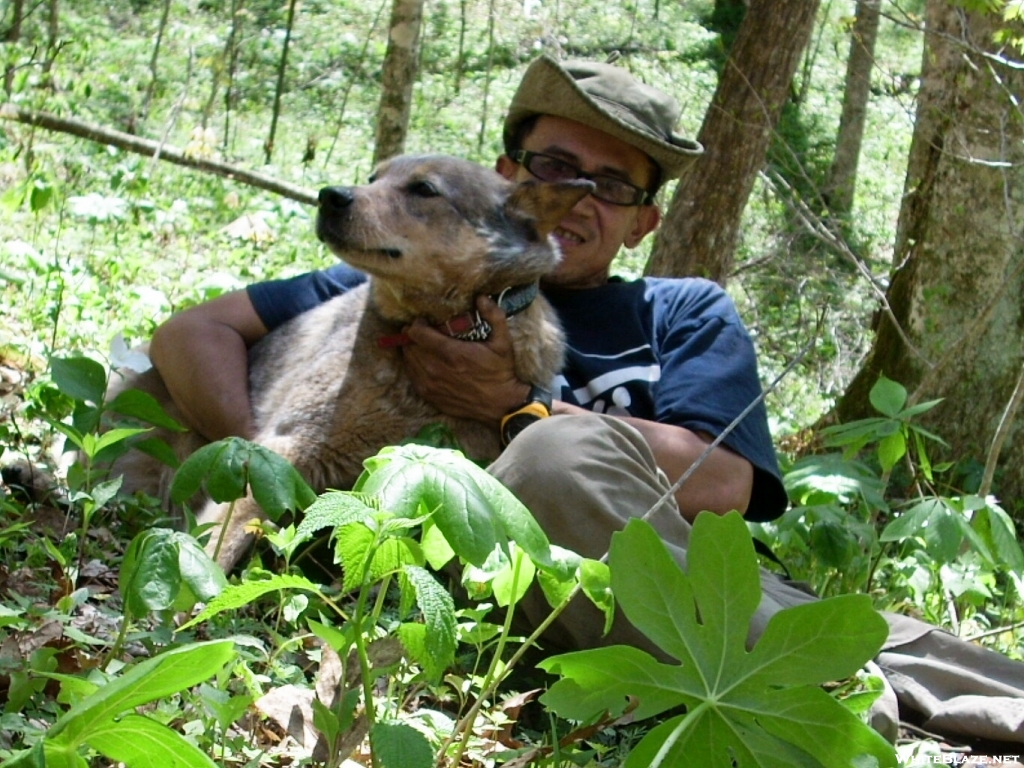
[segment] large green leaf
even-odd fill
[[[96,405],[101,405],[105,395],[107,384],[106,371],[101,364],[89,358],[82,357],[62,358],[55,357],[50,360],[52,380],[63,393],[75,399]]]
[[[93,733],[107,728],[110,721],[123,713],[136,707],[178,692],[211,677],[233,658],[235,652],[231,639],[192,644],[174,649],[148,659],[130,668],[118,678],[106,684],[71,708],[48,730],[47,739],[57,746],[74,747],[88,741]]]
[[[378,497],[383,508],[403,517],[418,517],[422,506],[433,515],[433,520],[457,554],[474,565],[482,565],[497,545],[507,550],[508,539],[514,540],[537,564],[552,567],[548,538],[529,512],[515,496],[484,470],[455,451],[419,445],[405,445],[387,448],[365,462],[367,469],[357,486],[358,490]]]
[[[257,581],[245,581],[239,584],[230,584],[214,598],[210,601],[202,612],[180,627],[179,632],[209,619],[222,612],[239,608],[248,604],[270,592],[289,589],[310,592],[323,598],[323,593],[318,585],[304,577],[288,574],[278,574],[269,578]]]
[[[896,766],[896,753],[885,740],[817,686],[828,681],[849,677],[878,652],[889,628],[864,595],[853,595],[813,602],[781,611],[772,617],[756,646],[748,653],[746,645],[751,620],[761,598],[759,573],[749,535],[740,516],[703,514],[697,517],[691,537],[687,574],[681,571],[651,526],[635,519],[613,537],[609,559],[614,593],[628,620],[680,664],[663,664],[639,649],[615,646],[553,657],[540,666],[563,676],[541,700],[562,717],[585,720],[606,710],[614,715],[623,711],[629,698],[637,699],[636,719],[649,717],[682,705],[688,713],[651,730],[626,762],[628,768],[698,764],[762,768],[807,767],[848,768],[861,756],[869,755],[881,766]]]
[[[869,393],[869,399],[873,407],[878,411],[888,417],[897,417],[907,400],[907,390],[900,384],[889,379],[882,374]]]
[[[384,768],[431,768],[434,762],[432,748],[424,735],[407,724],[397,721],[375,722],[370,733],[370,741],[376,761]]]
[[[227,584],[223,571],[205,552],[194,538],[183,532],[162,528],[152,528],[142,532],[133,539],[126,551],[120,572],[119,589],[124,600],[126,613],[130,616],[139,617],[149,612],[174,608],[178,610],[190,610],[198,599],[207,602],[219,594]]]
[[[171,489],[171,498],[178,503],[185,503],[203,486],[215,502],[230,502],[244,497],[248,487],[259,506],[272,520],[276,520],[287,511],[304,509],[315,500],[316,495],[296,470],[282,457],[264,446],[236,437],[230,437],[203,447],[192,454],[177,471]]]
[[[115,762],[123,763],[130,768],[216,768],[216,763],[183,736],[157,721],[135,714],[128,714],[91,731],[87,740],[90,745]]]
[[[129,389],[120,393],[105,406],[107,410],[177,432],[184,432],[188,429],[168,415],[162,406],[152,395],[137,389]]]

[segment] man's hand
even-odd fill
[[[406,370],[418,394],[445,414],[456,417],[470,418],[494,426],[506,414],[525,401],[529,392],[529,384],[517,380],[514,368],[514,354],[504,311],[490,297],[482,296],[477,298],[477,308],[481,316],[493,329],[487,342],[472,342],[452,338],[436,330],[423,320],[416,320],[406,331],[412,343],[403,348]]]

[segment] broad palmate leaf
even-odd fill
[[[664,664],[634,647],[614,646],[555,656],[540,665],[562,677],[541,700],[562,717],[583,720],[608,710],[614,717],[625,709],[628,697],[638,701],[635,718],[651,717],[682,705],[687,712],[652,729],[628,757],[625,768],[694,765],[746,768],[842,768],[897,765],[894,748],[818,685],[850,676],[878,652],[888,633],[886,621],[872,609],[867,595],[847,595],[788,608],[773,616],[753,650],[745,649],[750,622],[761,598],[759,573],[749,534],[740,515],[699,515],[692,530],[687,574],[679,568],[649,524],[635,519],[613,536],[610,553],[612,591],[628,619],[679,664]]]

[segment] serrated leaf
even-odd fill
[[[456,636],[457,621],[455,607],[452,597],[427,570],[419,566],[409,565],[404,568],[403,572],[416,593],[416,603],[420,610],[426,630],[425,648],[431,659],[431,667],[442,672],[453,662],[457,643]]]
[[[287,574],[277,574],[267,579],[258,581],[246,581],[236,585],[229,585],[216,597],[209,602],[204,610],[190,621],[180,627],[179,631],[192,627],[224,611],[237,609],[250,603],[266,594],[276,591],[294,589],[313,593],[322,598],[324,597],[320,587],[313,582],[303,577]]]
[[[433,753],[429,743],[424,735],[410,726],[397,721],[382,721],[374,724],[370,732],[370,741],[375,760],[384,768],[431,768],[433,764]]]
[[[419,517],[422,504],[458,555],[474,565],[481,565],[497,545],[506,550],[509,539],[513,540],[538,564],[552,566],[548,538],[529,512],[515,496],[484,470],[457,452],[418,445],[388,447],[365,462],[367,469],[357,486],[358,490],[379,497],[384,508],[402,517]]]
[[[708,513],[697,516],[690,539],[687,574],[679,569],[652,527],[633,519],[622,532],[614,534],[609,557],[614,595],[630,622],[681,663],[664,665],[639,649],[617,646],[552,657],[540,665],[563,676],[541,700],[562,717],[584,720],[606,710],[614,715],[623,711],[628,696],[640,701],[633,715],[639,720],[682,705],[688,714],[651,730],[628,758],[626,766],[685,765],[698,754],[703,764],[766,768],[801,766],[848,768],[860,755],[869,754],[884,768],[898,764],[892,746],[816,685],[852,674],[878,651],[889,632],[886,622],[871,607],[869,597],[856,595],[809,603],[775,613],[750,653],[745,648],[751,621],[761,597],[760,578],[749,535],[741,517],[734,513],[721,517]]]
[[[330,491],[321,495],[307,507],[303,514],[303,518],[296,531],[296,540],[306,540],[324,528],[337,528],[353,522],[361,522],[373,518],[377,511],[365,494],[339,491]]]
[[[92,731],[87,738],[87,743],[112,760],[134,768],[215,768],[216,764],[204,753],[182,736],[159,722],[137,714],[131,713],[110,721]]]
[[[886,416],[893,418],[897,417],[905,405],[907,398],[907,390],[900,384],[889,379],[882,374],[869,393],[869,400],[875,409]]]
[[[106,392],[107,378],[104,367],[92,359],[83,357],[55,358],[50,361],[52,379],[60,391],[73,398],[98,406],[102,404]]]

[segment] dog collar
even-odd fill
[[[493,328],[480,316],[478,310],[472,310],[453,317],[433,327],[453,338],[470,341],[487,341]],[[510,317],[526,309],[535,299],[539,293],[539,285],[537,282],[507,288],[497,295],[490,296],[506,314]],[[378,347],[383,348],[407,345],[412,341],[406,333],[378,337]]]

